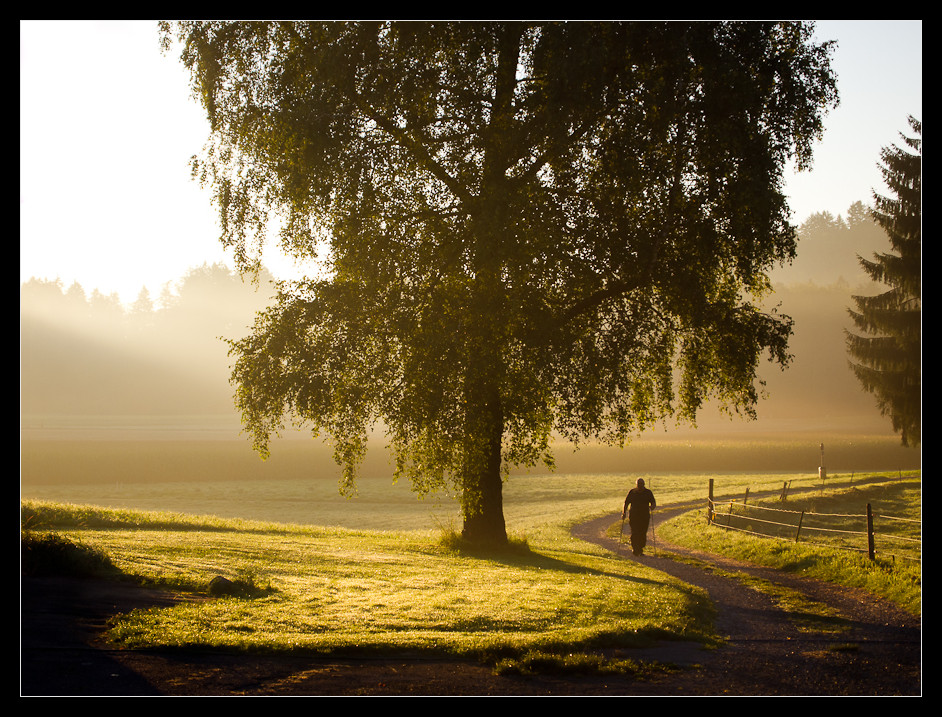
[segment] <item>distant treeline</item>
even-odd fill
[[[96,289],[89,294],[77,283],[65,288],[60,282],[32,279],[21,286],[21,412],[27,414],[133,414],[224,413],[233,411],[232,390],[228,382],[228,348],[223,339],[242,336],[254,320],[255,313],[265,307],[273,294],[271,274],[262,271],[257,287],[218,263],[191,269],[174,287],[166,286],[158,304],[153,302],[145,287],[134,304],[125,308],[116,295],[103,295]]]
[[[222,265],[206,265],[190,270],[177,284],[167,286],[155,302],[145,288],[133,304],[125,308],[115,296],[86,290],[77,283],[65,288],[60,282],[32,279],[21,286],[21,410],[23,414],[123,415],[128,414],[215,414],[233,412],[233,388],[229,382],[229,355],[224,338],[240,338],[273,296],[272,276],[263,270],[256,287]],[[872,399],[862,392],[848,368],[843,331],[850,327],[847,312],[853,293],[876,290],[862,280],[856,256],[886,249],[886,239],[858,202],[849,209],[846,219],[823,213],[813,215],[801,226],[798,257],[793,266],[773,273],[776,289],[768,304],[795,319],[792,366],[784,373],[772,368],[765,372],[769,397],[759,405],[759,416],[821,423],[837,416],[859,416],[871,422],[880,420]]]
[[[775,283],[804,283],[811,282],[821,285],[829,285],[842,280],[857,289],[861,284],[871,281],[860,266],[858,255],[871,260],[874,252],[883,252],[891,250],[887,235],[871,218],[868,207],[861,202],[855,202],[848,209],[845,216],[836,216],[826,211],[812,214],[799,226],[797,255],[791,265],[773,270],[772,278]]]

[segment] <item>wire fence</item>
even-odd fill
[[[714,501],[711,482],[708,504],[708,523],[719,528],[753,535],[813,544],[868,554],[869,560],[875,560],[878,553],[881,558],[921,561],[921,520],[872,512],[872,504],[867,503],[865,513],[829,513],[748,503],[748,489],[742,500]],[[788,487],[786,483],[780,499],[784,502]]]

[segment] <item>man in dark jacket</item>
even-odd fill
[[[646,488],[644,480],[640,478],[636,482],[636,487],[630,490],[625,500],[622,516],[623,522],[627,514],[630,527],[632,548],[635,555],[642,555],[646,542],[646,535],[650,521],[651,511],[656,504],[652,491]]]

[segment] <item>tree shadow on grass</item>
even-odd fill
[[[524,541],[511,541],[507,546],[493,547],[470,545],[462,543],[451,543],[448,547],[460,556],[500,563],[509,567],[564,572],[572,574],[614,578],[640,584],[653,585],[661,585],[665,582],[647,577],[606,570],[583,565],[539,552],[533,551]]]

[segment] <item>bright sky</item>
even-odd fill
[[[218,261],[233,265],[218,243],[218,227],[209,196],[189,175],[188,159],[200,151],[209,131],[201,109],[190,96],[187,73],[173,54],[161,55],[155,21],[21,21],[20,68],[20,278],[61,279],[66,287],[76,280],[88,291],[117,292],[125,303],[133,301],[144,285],[156,300],[164,284],[179,280],[189,268]],[[820,210],[842,215],[853,201],[870,202],[872,189],[883,190],[877,164],[881,147],[899,142],[899,133],[908,131],[907,115],[922,119],[922,21],[820,21],[818,39],[837,39],[840,44],[834,60],[843,104],[828,117],[826,136],[817,150],[814,171],[791,179],[788,189],[796,222]],[[278,277],[291,274],[291,262],[266,255],[266,264]]]

